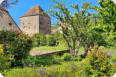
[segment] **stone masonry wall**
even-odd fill
[[[51,21],[50,17],[46,16],[41,16],[40,14],[39,19],[40,19],[39,24],[39,29],[40,27],[39,33],[41,33],[50,34],[51,32]]]
[[[28,16],[26,17],[22,17],[21,20],[21,28],[22,32],[23,32],[27,34],[32,35],[36,33],[39,33],[39,16]]]
[[[15,22],[9,14],[9,13],[2,10],[0,10],[0,31],[5,30],[10,31],[14,31],[21,32],[21,31]]]

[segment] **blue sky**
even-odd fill
[[[20,16],[21,16],[27,12],[30,8],[34,6],[39,5],[43,8],[42,9],[46,11],[51,9],[51,5],[50,7],[49,4],[55,4],[50,0],[18,0],[20,1],[16,4],[18,5],[14,5],[7,9],[8,10],[10,14],[18,25],[19,27],[20,25]],[[68,2],[70,4],[74,4],[78,3],[78,4],[82,5],[83,2],[92,2],[93,7],[94,5],[98,5],[98,0],[56,0],[59,1],[67,3]],[[52,19],[52,23],[55,23],[56,21],[53,17]],[[73,9],[72,11],[74,11]]]

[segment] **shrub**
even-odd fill
[[[112,61],[116,62],[116,55],[112,55],[111,58]]]
[[[5,55],[8,56],[9,60],[11,61],[11,65],[12,67],[19,66],[23,66],[23,60],[26,56],[27,54],[28,56],[28,53],[32,47],[32,41],[30,37],[24,34],[17,33],[11,32],[4,31],[0,32],[0,39],[1,37],[0,43],[2,43],[4,45]]]
[[[55,64],[60,64],[59,60],[54,57],[56,56],[52,55],[44,55],[40,56],[27,56],[24,60],[24,64],[27,66],[47,66]]]
[[[12,69],[8,71],[4,71],[3,75],[5,75],[5,77],[40,77],[38,72],[36,70],[29,68],[23,68],[25,69],[19,68],[16,68]]]
[[[49,36],[48,34],[47,41],[48,46],[56,46],[57,44],[57,42],[53,34],[50,34]]]
[[[47,44],[47,39],[45,34],[41,34],[37,33],[38,34],[35,34],[32,36],[33,40],[33,46],[39,47],[40,46],[46,46]]]
[[[96,48],[92,49],[93,50],[89,53],[91,54],[88,54],[86,58],[83,60],[81,66],[82,64],[81,69],[83,69],[85,73],[89,76],[95,75],[95,71],[97,75],[102,76],[109,76],[113,75],[115,71],[113,65],[113,63],[109,60],[111,59],[107,58],[106,54],[103,52],[102,52],[100,48]]]
[[[47,40],[45,34],[40,34],[40,46],[46,46],[47,44]]]
[[[72,60],[75,61],[81,61],[82,59],[82,57],[80,56],[76,56],[78,57],[73,57]]]
[[[4,54],[4,51],[2,45],[0,45],[0,72],[2,72],[6,69],[9,69],[10,67],[10,63],[7,58]]]
[[[64,55],[62,57],[64,61],[70,61],[72,57],[73,56],[69,53],[64,53]]]
[[[48,67],[44,67],[36,68],[38,67],[34,68],[15,68],[4,72],[5,77],[100,77],[99,72],[100,71],[95,71],[92,73],[89,72],[92,71],[93,68],[92,67],[87,61],[85,64],[85,60],[81,62],[68,62],[64,63],[61,65],[56,65]]]
[[[36,33],[38,34],[35,34],[32,36],[33,40],[33,46],[36,47],[40,46],[40,34]]]
[[[5,71],[4,73],[5,77],[80,77],[82,76],[78,76],[76,72],[76,68],[73,68],[77,66],[75,64],[75,66],[71,64],[66,63],[68,64],[60,66],[45,67],[45,68],[42,67],[34,69],[36,68],[16,68],[12,69],[9,71]]]

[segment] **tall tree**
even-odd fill
[[[67,8],[69,7],[66,7],[64,3],[58,2],[54,0],[51,0],[57,4],[53,5],[50,5],[54,7],[52,8],[55,8],[55,9],[52,9],[50,12],[53,17],[57,18],[60,22],[59,24],[62,29],[64,39],[65,39],[70,49],[70,52],[74,55],[76,55],[78,52],[81,44],[80,44],[82,41],[82,37],[83,31],[86,31],[91,25],[89,24],[90,18],[89,19],[90,13],[89,15],[88,9],[90,5],[89,3],[83,3],[83,5],[80,9],[78,4],[74,5],[71,5],[72,8],[77,10],[76,11],[74,14],[71,14],[71,11]],[[56,9],[57,9],[58,10],[54,10]]]
[[[116,43],[116,5],[114,1],[115,0],[99,0],[99,3],[100,7],[97,6],[93,8],[97,10],[100,17],[100,23],[99,23],[101,26],[103,30],[104,30],[108,37],[107,36],[107,41],[109,41],[109,44],[112,45]]]
[[[78,4],[74,5],[71,5],[72,8],[76,10],[74,14],[72,14],[70,10],[66,7],[64,3],[58,2],[54,0],[52,1],[56,3],[55,5],[51,5],[54,9],[53,8],[50,12],[52,16],[56,18],[60,21],[59,26],[62,28],[63,36],[67,43],[70,49],[70,51],[73,55],[77,55],[77,54],[79,51],[80,46],[84,47],[85,50],[85,54],[87,54],[89,49],[90,48],[94,47],[96,45],[101,46],[99,45],[104,45],[105,43],[105,42],[102,31],[98,25],[97,27],[97,22],[94,22],[93,24],[93,20],[97,20],[96,19],[95,15],[92,14],[88,12],[88,9],[91,8],[90,4],[92,3],[86,3],[85,1],[81,7],[81,9]]]

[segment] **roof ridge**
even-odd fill
[[[0,5],[0,10],[4,11],[8,13],[9,12]]]
[[[41,15],[39,14],[43,15],[42,14],[41,12],[45,13],[46,16],[48,16],[44,11],[39,5],[35,6],[34,6],[31,8],[22,16],[20,17],[32,16],[37,15]]]

